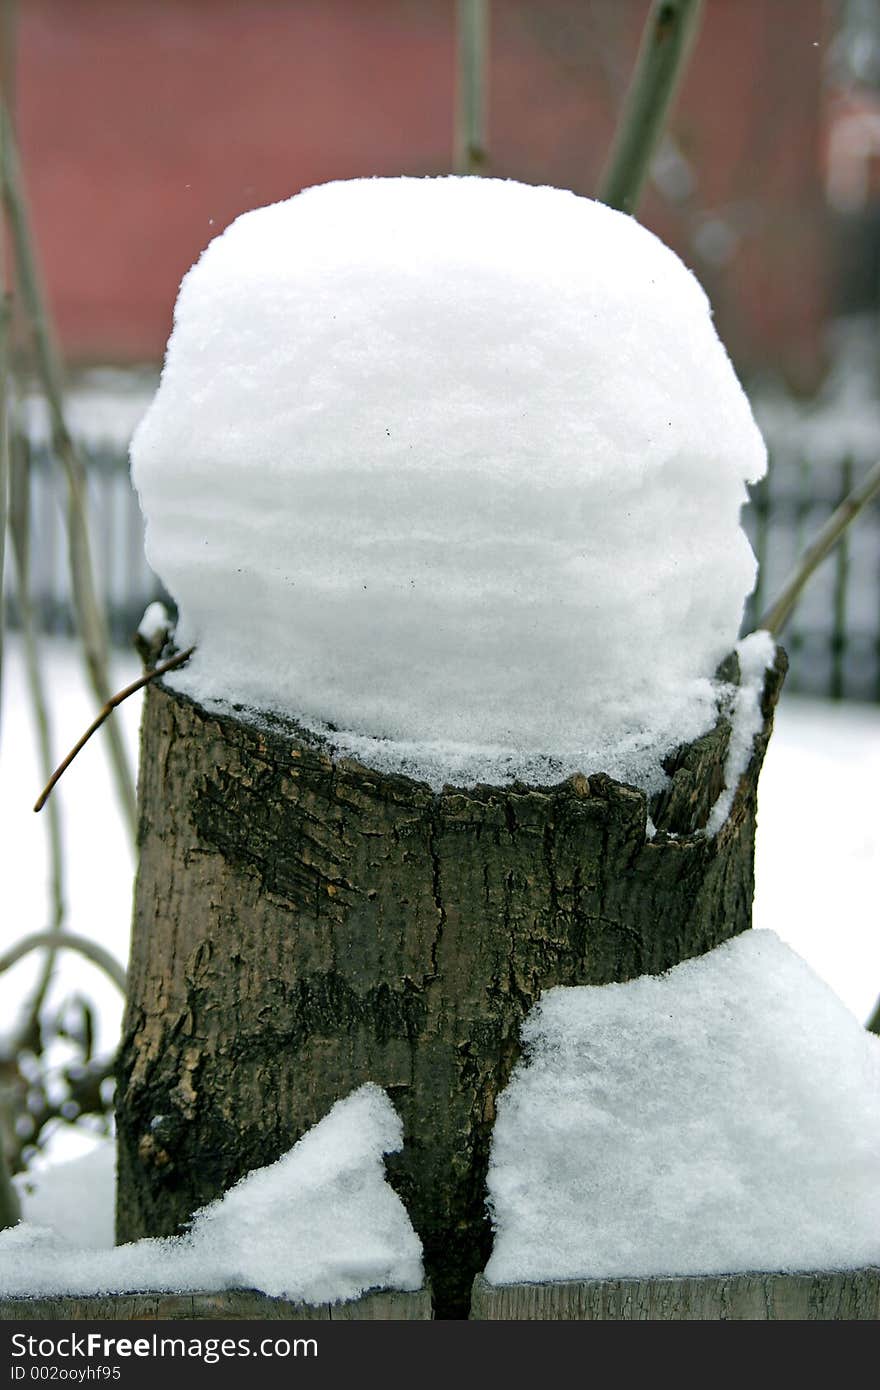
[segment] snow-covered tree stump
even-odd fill
[[[118,1088],[119,1173],[118,1238],[169,1234],[249,1170],[277,1159],[342,1096],[367,1080],[386,1088],[404,1121],[405,1147],[387,1166],[422,1241],[438,1317],[467,1317],[473,1276],[484,1267],[492,1238],[485,1212],[485,1179],[496,1101],[518,1056],[520,1025],[542,991],[553,985],[599,984],[664,970],[750,927],[757,782],[785,664],[781,651],[764,684],[763,723],[725,824],[713,838],[703,832],[723,780],[730,726],[727,720],[674,757],[670,788],[649,805],[644,793],[602,775],[576,776],[555,787],[482,787],[433,793],[426,785],[332,758],[326,743],[291,724],[216,714],[158,683],[147,692],[142,734],[140,841],[130,978]],[[658,833],[645,838],[649,813]]]

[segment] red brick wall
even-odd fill
[[[40,248],[64,347],[74,359],[156,359],[164,346],[179,278],[213,234],[243,210],[290,195],[310,183],[355,175],[448,172],[452,144],[453,0],[28,0],[19,6],[15,105]],[[711,0],[673,128],[698,177],[694,195],[677,207],[650,193],[640,214],[692,264],[713,296],[722,333],[744,364],[777,363],[804,382],[816,373],[826,285],[826,237],[818,160],[821,115],[820,64],[826,38],[822,0]],[[491,172],[593,192],[647,6],[639,0],[496,0],[492,7]],[[737,226],[736,251],[723,266],[701,259],[693,239],[708,213]]]

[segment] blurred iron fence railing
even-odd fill
[[[83,450],[87,471],[89,527],[97,587],[104,600],[112,642],[129,646],[147,602],[166,595],[144,556],[144,527],[138,501],[130,480],[127,458],[114,448],[97,446]],[[30,445],[30,515],[29,586],[32,611],[40,630],[50,635],[72,635],[75,625],[68,564],[65,513],[67,502],[63,477],[46,444]],[[8,623],[14,628],[20,624],[17,579],[7,547],[6,595]]]
[[[787,688],[805,693],[880,702],[880,503],[871,504],[809,584],[782,639],[792,661]],[[802,549],[835,507],[867,471],[867,464],[846,458],[834,463],[811,464],[782,453],[774,456],[766,478],[752,490],[750,503],[744,510],[744,524],[759,561],[759,583],[747,607],[744,629],[748,629],[781,585]],[[144,558],[142,517],[129,477],[127,461],[120,449],[107,445],[86,449],[89,513],[99,591],[104,595],[113,640],[128,645],[147,603],[165,594]],[[46,441],[33,444],[30,475],[31,532],[30,595],[42,630],[50,634],[70,634],[73,630],[64,520],[65,493]],[[15,575],[7,558],[8,617],[13,627],[19,619]]]
[[[781,639],[790,657],[789,689],[833,698],[880,702],[880,502],[870,504],[809,582]],[[802,551],[837,506],[867,474],[871,462],[850,458],[812,463],[781,452],[772,453],[767,477],[752,489],[750,502],[742,517],[759,563],[757,586],[747,606],[743,629],[749,630],[776,595]]]

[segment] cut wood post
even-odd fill
[[[875,1320],[880,1318],[880,1268],[804,1273],[754,1273],[719,1276],[592,1280],[538,1284],[490,1285],[481,1274],[474,1282],[471,1318],[477,1320]]]
[[[433,792],[424,784],[333,758],[327,743],[287,722],[219,714],[158,683],[148,687],[144,706],[140,786],[140,862],[117,1098],[119,1160],[118,1239],[170,1234],[249,1170],[274,1161],[354,1088],[369,1080],[385,1088],[404,1120],[404,1149],[386,1163],[424,1247],[438,1317],[468,1317],[472,1281],[489,1256],[484,1184],[497,1097],[518,1059],[521,1022],[546,987],[604,983],[660,972],[750,927],[757,781],[784,667],[781,651],[764,691],[764,724],[726,823],[714,839],[702,831],[722,784],[730,729],[727,719],[670,761],[671,788],[654,799],[605,775],[576,776],[554,787],[481,787]],[[658,833],[646,839],[648,813]]]

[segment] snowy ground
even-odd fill
[[[760,788],[755,926],[771,928],[805,958],[861,1020],[867,1017],[880,990],[880,927],[876,887],[880,878],[880,825],[876,813],[876,788],[880,780],[880,709],[783,697]],[[98,940],[123,961],[128,950],[133,858],[117,813],[103,750],[96,738],[78,758],[59,787],[67,854],[69,928]],[[25,932],[46,926],[48,919],[48,864],[43,821],[30,810],[41,783],[27,701],[20,643],[13,636],[6,647],[0,733],[0,843],[4,847],[0,883],[0,952]],[[51,693],[55,746],[60,754],[70,747],[93,717],[94,704],[84,685],[79,657],[72,644],[54,641],[44,647],[46,685]],[[100,1021],[99,1047],[109,1049],[119,1031],[121,1008],[117,990],[97,969],[70,953],[59,966],[54,999],[82,990],[96,1003]],[[33,965],[23,963],[0,978],[0,1031],[7,1031],[34,973]],[[135,697],[119,711],[132,754],[136,751],[139,699]],[[113,678],[121,686],[138,672],[135,654],[117,660]],[[69,1157],[85,1145],[73,1136],[59,1134],[52,1150]]]

